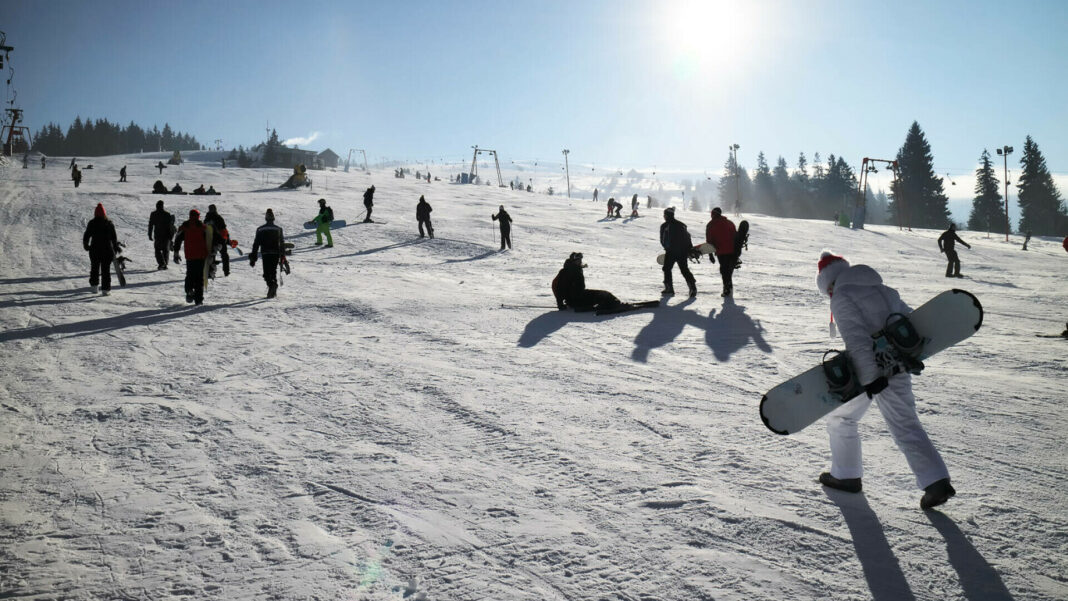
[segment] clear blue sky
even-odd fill
[[[464,157],[472,144],[499,149],[504,159],[559,159],[562,148],[570,148],[572,162],[618,167],[675,166],[720,173],[730,143],[740,143],[739,160],[752,169],[758,150],[794,165],[799,152],[843,155],[855,167],[863,156],[893,158],[913,120],[920,122],[932,144],[936,167],[971,192],[973,167],[982,149],[1008,144],[1020,149],[1026,134],[1034,136],[1054,172],[1068,171],[1068,2],[916,1],[885,3],[790,1],[709,2],[597,0],[362,2],[0,0],[0,26],[11,45],[18,101],[33,132],[50,120],[67,126],[76,115],[149,125],[168,123],[208,144],[220,137],[227,148],[263,141],[268,121],[283,139],[319,135],[307,148],[332,148],[344,157],[349,148],[366,148],[370,158],[420,159]]]

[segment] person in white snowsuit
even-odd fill
[[[876,362],[871,335],[884,327],[888,316],[893,313],[909,314],[911,310],[901,299],[897,291],[885,285],[877,272],[867,265],[852,266],[843,258],[824,251],[818,263],[817,285],[821,293],[829,296],[833,319],[837,324],[859,381],[866,392],[828,414],[827,423],[831,454],[831,472],[821,474],[820,482],[829,487],[850,492],[860,492],[863,468],[858,423],[875,399],[895,442],[904,455],[915,476],[918,487],[925,490],[920,507],[927,509],[945,502],[956,493],[951,485],[947,467],[922,426],[916,412],[911,377],[906,371],[887,378],[882,376]]]

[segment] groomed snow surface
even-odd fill
[[[962,231],[963,280],[946,280],[935,231],[877,227],[855,232],[826,223],[747,215],[753,231],[733,300],[721,300],[717,265],[696,265],[697,299],[675,296],[656,309],[607,317],[556,311],[548,285],[570,251],[585,253],[587,284],[631,301],[659,298],[658,209],[637,219],[605,220],[605,204],[487,187],[393,178],[390,166],[367,173],[312,172],[315,190],[277,191],[288,170],[220,169],[217,153],[191,153],[161,176],[167,186],[215,185],[222,197],[150,195],[163,153],[82,159],[84,182],[74,190],[63,158],[0,169],[0,597],[24,599],[178,599],[683,600],[880,599],[1056,600],[1068,598],[1067,341],[1035,336],[1060,333],[1068,316],[1068,257],[1056,239],[1033,239],[1026,253],[1019,240]],[[949,287],[976,293],[987,312],[978,334],[933,358],[915,384],[921,418],[949,466],[958,495],[938,512],[923,513],[913,478],[875,409],[862,422],[866,472],[862,496],[824,490],[815,480],[829,462],[823,422],[788,438],[766,431],[757,414],[762,392],[811,365],[841,340],[828,338],[828,303],[815,290],[816,260],[825,246],[878,269],[913,307]],[[245,253],[269,206],[296,247],[278,299],[266,300],[260,268],[231,252],[232,275],[211,282],[201,308],[184,303],[184,263],[156,272],[147,230],[148,215],[161,197],[179,220],[214,201]],[[104,298],[89,292],[81,234],[97,202],[103,202],[132,260],[127,286]],[[314,216],[321,196],[351,225],[334,231],[334,248],[320,249],[302,223]],[[499,253],[492,215],[502,203],[514,217],[513,250]],[[414,214],[420,193],[432,204],[437,239],[418,239]],[[364,188],[377,184],[374,217],[386,223],[357,224]],[[679,210],[695,237],[701,237],[708,214]],[[116,183],[120,166],[128,165],[129,183]]]

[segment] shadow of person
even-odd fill
[[[706,343],[712,350],[716,359],[721,362],[727,362],[731,355],[747,345],[751,339],[759,349],[768,354],[773,350],[763,337],[763,328],[746,314],[743,306],[736,305],[731,297],[725,297],[723,307],[717,312],[714,308],[709,314],[709,318],[706,328]]]
[[[823,487],[824,494],[840,509],[848,527],[859,562],[860,561],[873,601],[901,601],[916,600],[901,568],[886,538],[882,525],[863,494],[848,493]]]
[[[605,315],[598,315],[593,311],[585,311],[577,312],[570,310],[556,310],[545,313],[535,318],[528,323],[520,337],[517,345],[524,348],[529,348],[534,346],[550,335],[569,323],[576,322],[592,323],[605,321],[616,318],[635,314],[631,312],[616,313]]]
[[[654,317],[636,336],[634,342],[635,346],[631,356],[632,360],[644,363],[648,361],[649,352],[653,349],[661,347],[673,341],[683,330],[687,324],[702,329],[706,326],[706,321],[696,313],[687,309],[696,299],[692,297],[676,305],[662,305],[653,313]]]
[[[966,599],[970,601],[1010,601],[1014,599],[994,567],[980,554],[952,519],[940,512],[928,510],[924,513],[945,540],[950,563],[958,575]]]

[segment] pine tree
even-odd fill
[[[1063,235],[1068,223],[1068,214],[1060,194],[1049,172],[1043,155],[1031,136],[1027,136],[1020,162],[1022,170],[1016,185],[1019,205],[1021,209],[1020,232],[1031,232],[1036,235]]]
[[[278,159],[277,151],[281,145],[276,130],[272,129],[272,131],[264,149],[262,160],[264,165],[273,166]]]
[[[899,179],[891,185],[892,200],[890,208],[893,219],[902,226],[942,229],[949,223],[948,197],[944,194],[943,180],[935,174],[930,145],[918,123],[914,121],[896,158],[899,165]]]
[[[763,152],[758,152],[757,165],[753,178],[754,190],[754,206],[749,209],[768,214],[774,214],[777,203],[775,195],[774,185],[770,169]]]
[[[794,192],[794,188],[785,159],[780,156],[775,167],[772,172],[774,195],[777,201],[774,215],[779,216],[792,216],[794,206],[797,200]]]
[[[988,152],[985,148],[980,157],[980,166],[976,171],[975,195],[972,208],[967,225],[968,230],[993,232],[1004,234],[1006,229],[1000,187],[1000,182],[997,176]]]

